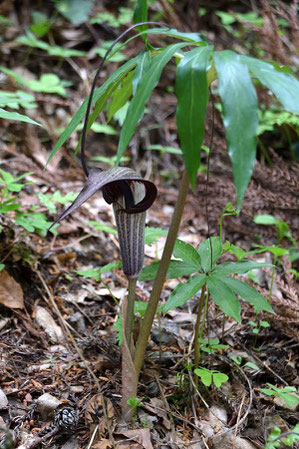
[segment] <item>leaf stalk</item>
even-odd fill
[[[170,260],[172,255],[180,224],[189,187],[190,181],[189,175],[187,169],[185,168],[182,179],[175,208],[166,241],[162,257],[147,308],[142,324],[138,338],[134,355],[134,363],[137,375],[138,377],[143,364],[147,344],[153,322],[158,304],[165,280]]]

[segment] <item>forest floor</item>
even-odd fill
[[[289,257],[290,252],[280,257],[275,270],[271,301],[275,314],[256,313],[248,303],[242,303],[242,323],[227,318],[224,322],[222,312],[210,301],[207,314],[204,338],[222,345],[202,352],[200,363],[202,367],[227,374],[230,379],[218,388],[214,385],[207,387],[201,383],[196,387],[189,368],[193,361],[192,342],[198,296],[155,321],[137,393],[141,401],[133,425],[126,429],[120,423],[121,379],[120,350],[114,325],[119,312],[119,304],[126,294],[127,282],[120,268],[104,272],[100,280],[80,275],[76,271],[97,269],[120,259],[112,211],[99,194],[95,195],[69,218],[61,222],[55,234],[45,231],[64,207],[62,197],[81,191],[85,177],[78,159],[73,157],[80,133],[76,131],[44,170],[50,153],[60,133],[87,95],[98,60],[91,48],[115,37],[116,30],[105,25],[73,25],[61,16],[56,16],[49,39],[50,43],[87,51],[87,56],[58,59],[37,48],[29,49],[14,40],[30,26],[33,6],[24,1],[23,17],[16,2],[6,0],[0,7],[0,13],[11,21],[2,28],[2,46],[1,65],[20,74],[27,80],[39,78],[43,73],[55,73],[59,78],[72,83],[65,96],[34,92],[36,107],[30,110],[30,117],[44,125],[39,127],[25,123],[2,120],[0,168],[15,178],[25,173],[19,193],[9,192],[22,205],[18,212],[0,213],[0,430],[0,447],[4,449],[44,447],[57,449],[154,448],[263,448],[270,431],[279,426],[282,433],[289,432],[298,422],[298,403],[290,404],[278,397],[268,396],[261,391],[269,383],[278,387],[298,387],[299,308],[297,283],[298,259]],[[258,245],[276,245],[293,251],[299,239],[298,196],[299,165],[291,156],[288,146],[277,129],[265,137],[268,161],[260,151],[240,215],[224,217],[223,238],[247,251]],[[147,217],[147,226],[168,229],[182,173],[182,162],[179,155],[143,150],[151,145],[178,146],[173,88],[174,66],[170,66],[150,100],[147,112],[126,154],[130,166],[157,185],[159,194]],[[207,160],[204,154],[195,192],[189,191],[178,238],[196,246],[210,235],[219,235],[219,219],[226,205],[235,202],[235,189],[221,119],[216,110],[214,138],[208,184],[206,170]],[[116,121],[111,121],[116,133],[102,134],[91,132],[88,137],[88,157],[110,157],[115,156],[120,126]],[[272,268],[263,268],[245,280],[268,299],[270,294]],[[259,214],[270,214],[289,225],[289,234],[278,242],[277,227],[257,224],[252,220]],[[179,28],[180,22],[194,31],[196,23],[187,20],[178,5],[163,18]],[[145,265],[161,256],[165,236],[145,248]],[[223,30],[218,34],[206,22],[208,37],[220,48],[227,46],[227,36]],[[147,302],[153,283],[139,281],[136,299]],[[3,75],[1,79],[2,89],[12,92],[21,88],[12,77]],[[161,302],[165,301],[181,279],[166,280]],[[106,404],[108,420],[104,419],[98,388],[89,372],[95,373]],[[23,220],[33,219],[29,214],[40,214],[31,231],[21,226]],[[250,257],[261,262],[274,262],[270,252],[264,252]],[[212,112],[209,106],[206,127],[206,146],[210,143]],[[73,422],[61,430],[55,425],[65,414]],[[118,66],[110,62],[102,73],[103,79]],[[135,43],[125,51],[126,58],[136,54]],[[51,3],[43,2],[43,12],[49,14]],[[223,2],[228,11],[235,3]],[[102,114],[101,122],[108,131],[106,119]],[[274,146],[278,137],[282,143],[279,149]],[[102,159],[96,166],[108,167]],[[116,2],[110,11],[118,11]],[[18,111],[29,115],[29,110]]]

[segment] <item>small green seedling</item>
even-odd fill
[[[38,48],[45,51],[52,56],[56,56],[63,59],[73,57],[86,56],[86,52],[73,49],[65,48],[58,46],[53,46],[43,41],[38,39],[31,31],[27,30],[26,35],[19,36],[16,40],[20,44],[34,48]]]
[[[74,201],[77,195],[77,193],[71,191],[69,192],[65,195],[61,195],[61,194],[60,190],[58,190],[53,194],[48,194],[38,193],[37,196],[41,204],[45,205],[49,211],[49,212],[54,214],[57,212],[55,203],[57,202],[60,204],[66,204],[67,202]]]
[[[220,238],[222,241],[222,234],[223,218],[226,216],[234,216],[238,214],[237,210],[233,207],[232,203],[228,203],[225,208],[223,212],[221,213],[220,218]]]
[[[179,378],[179,389],[182,390],[183,385],[185,377],[186,374],[192,371],[192,369],[194,366],[194,364],[187,363],[185,360],[184,364],[184,368],[176,374],[176,377]]]
[[[99,12],[93,17],[90,19],[90,23],[93,24],[101,24],[105,23],[114,28],[118,28],[122,25],[126,25],[130,23],[132,20],[132,15],[133,17],[132,11],[130,8],[122,7],[120,7],[118,17],[115,17],[112,13],[106,12],[108,11]]]
[[[11,195],[13,193],[19,193],[23,188],[25,186],[33,183],[31,181],[23,183],[18,182],[25,177],[33,174],[35,172],[28,172],[15,178],[8,172],[0,168],[0,188],[2,184],[3,186],[0,191],[0,213],[6,213],[15,211],[14,221],[17,226],[20,226],[30,232],[36,232],[45,237],[52,222],[49,222],[43,213],[35,211],[36,206],[31,207],[29,210],[21,211],[21,203],[17,203],[17,198]],[[52,231],[56,234],[55,228],[58,226],[53,226]]]
[[[24,79],[21,75],[3,66],[0,66],[0,71],[4,73],[8,76],[14,79],[18,85],[24,86],[30,89],[35,92],[50,93],[54,93],[66,98],[66,92],[65,87],[68,87],[72,85],[72,83],[68,81],[64,80],[60,80],[58,76],[54,74],[50,73],[42,75],[39,80],[28,80]],[[25,97],[23,91],[17,91],[14,95],[18,95],[17,100],[21,106],[28,108],[27,102],[24,106],[24,100],[29,101],[34,101],[35,97],[32,95],[25,92]],[[14,100],[10,98],[9,101],[11,102]],[[36,107],[35,102],[32,107]],[[10,95],[14,93],[9,92]],[[10,104],[8,106],[12,107]],[[29,102],[29,106],[31,105]]]
[[[261,328],[266,328],[270,327],[270,324],[266,321],[262,320],[257,323],[253,321],[249,321],[250,326],[252,326],[252,332],[255,334],[259,334]]]
[[[296,406],[296,405],[299,401],[299,396],[296,395],[297,391],[295,387],[289,386],[279,388],[269,383],[266,384],[271,388],[261,388],[260,391],[268,396],[271,396],[278,397],[282,399],[290,406]]]
[[[49,228],[53,222],[47,220],[47,217],[43,213],[39,212],[26,212],[17,211],[15,219],[15,224],[22,227],[28,231],[28,232],[32,232],[36,231],[37,232],[44,237],[46,236]],[[55,228],[58,226],[53,226],[50,232],[56,233]]]
[[[201,380],[204,385],[210,387],[212,383],[213,382],[216,387],[219,388],[223,383],[228,381],[229,377],[225,374],[216,370],[210,370],[206,368],[202,367],[200,367],[196,369],[195,368],[194,372]]]
[[[218,338],[211,339],[207,340],[200,338],[199,337],[200,349],[200,350],[209,354],[212,354],[221,349],[226,349],[230,347],[227,345],[219,344],[220,342]]]
[[[11,193],[19,193],[25,185],[29,184],[31,182],[23,183],[18,182],[26,176],[33,174],[33,172],[29,172],[22,175],[16,178],[15,178],[8,172],[0,168],[0,213],[4,214],[9,212],[18,210],[22,204],[17,202],[17,198],[11,195]]]
[[[18,109],[21,107],[25,109],[33,109],[37,107],[37,103],[35,102],[35,98],[32,94],[22,90],[18,90],[15,92],[1,91],[0,96],[0,106],[1,108],[6,107],[8,107],[12,109]]]
[[[246,362],[246,363],[242,365],[242,360],[243,360],[241,356],[234,356],[233,354],[229,354],[230,358],[235,362],[238,367],[243,368],[247,367],[252,369],[255,370],[259,370],[259,367],[253,363],[251,362]]]
[[[0,192],[1,196],[9,197],[9,192],[20,192],[25,185],[31,184],[31,182],[27,182],[23,184],[18,182],[19,181],[27,176],[34,174],[34,172],[28,172],[21,175],[16,178],[15,178],[8,172],[2,169],[0,169],[0,186],[4,185]]]
[[[142,398],[140,401],[137,397],[133,397],[129,399],[128,398],[127,404],[131,406],[132,408],[133,414],[133,418],[136,418],[137,416],[137,412],[139,407],[140,407],[145,404],[142,402]]]
[[[32,20],[33,24],[29,27],[32,32],[38,37],[42,37],[48,33],[51,27],[52,23],[44,13],[37,11],[33,11],[32,14]]]
[[[282,444],[286,446],[293,446],[294,443],[299,440],[299,422],[293,429],[288,432],[282,433],[281,434],[281,429],[278,427],[274,427],[267,439],[267,441],[264,449],[272,449],[279,448]]]
[[[293,238],[289,230],[289,226],[285,221],[276,219],[273,215],[266,214],[262,214],[254,217],[253,221],[257,224],[266,225],[271,225],[276,227],[277,231],[277,237],[279,244],[286,237],[294,244],[296,243]]]
[[[113,263],[109,263],[102,267],[101,268],[84,270],[74,270],[75,273],[83,277],[87,278],[91,278],[98,282],[102,281],[101,276],[102,274],[110,271],[113,269],[119,268],[121,266],[121,262],[111,262]]]

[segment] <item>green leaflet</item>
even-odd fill
[[[169,46],[162,51],[152,59],[150,67],[141,80],[137,89],[136,93],[132,99],[126,116],[120,136],[117,154],[117,160],[116,164],[117,166],[126,148],[129,143],[138,123],[139,119],[143,116],[145,104],[150,96],[152,91],[157,84],[161,75],[162,70],[176,52],[188,44],[180,42]]]
[[[163,312],[165,313],[171,309],[173,309],[182,305],[195,295],[206,282],[207,278],[205,274],[198,273],[188,279],[187,283],[181,283],[177,285],[170,295],[168,300],[163,308]]]
[[[120,87],[117,88],[114,92],[112,100],[110,104],[109,111],[108,121],[110,121],[112,117],[120,108],[124,106],[124,105],[131,96],[132,94],[132,79],[134,75],[134,71],[130,71],[125,77],[122,82]]]
[[[248,66],[249,70],[255,74],[262,84],[268,87],[276,96],[287,111],[299,114],[299,82],[291,73],[287,73],[279,70],[273,64],[254,58],[243,55],[241,55],[240,58],[242,62]]]
[[[216,262],[219,258],[222,252],[222,243],[220,237],[212,237],[201,242],[197,249],[198,254],[200,255],[201,260],[201,264],[202,270],[206,272],[211,270],[214,266]],[[212,251],[210,250],[212,245]],[[212,257],[212,263],[211,260],[211,255]]]
[[[174,28],[153,28],[142,31],[135,36],[131,38],[130,38],[122,45],[124,46],[133,39],[137,38],[135,37],[151,34],[159,34],[164,35],[175,38],[185,41],[189,41],[191,43],[202,43],[202,45],[206,45],[206,43],[204,37],[199,33],[195,33],[181,32]]]
[[[271,264],[267,263],[261,263],[249,260],[241,260],[243,261],[235,262],[225,262],[217,266],[213,269],[213,274],[217,275],[224,275],[236,273],[242,274],[247,272],[253,269],[255,269],[268,266],[272,266]]]
[[[240,302],[238,300],[230,287],[220,279],[213,275],[207,276],[207,285],[212,298],[216,305],[227,315],[235,319],[236,321],[241,322],[241,318],[240,314],[241,308]]]
[[[133,91],[133,95],[135,95],[139,83],[146,72],[150,66],[151,60],[151,53],[148,51],[144,51],[140,52],[136,59],[136,68],[134,72],[134,76],[132,81]]]
[[[7,111],[1,108],[0,109],[0,118],[8,120],[19,121],[30,123],[35,125],[42,126],[41,124],[24,115],[14,112]]]
[[[181,259],[186,262],[197,267],[198,271],[201,267],[201,260],[200,256],[193,246],[190,245],[181,240],[177,239],[176,240],[173,252],[174,257],[177,258]]]
[[[180,61],[177,68],[176,85],[176,92],[178,100],[176,117],[177,117],[178,134],[180,140],[185,164],[189,174],[192,187],[195,188],[197,171],[200,165],[201,147],[204,136],[204,125],[208,100],[207,65],[212,52],[213,46],[207,46],[205,47],[199,47],[192,50]]]
[[[137,2],[134,10],[133,19],[133,23],[136,24],[142,22],[146,22],[148,19],[148,15],[147,0],[137,0]],[[143,25],[137,28],[139,31],[143,31],[147,29],[149,25]],[[144,41],[147,42],[147,37],[145,36],[147,35],[143,36]]]
[[[166,277],[168,279],[174,279],[178,277],[187,276],[197,271],[198,271],[198,267],[192,264],[187,263],[182,261],[171,260],[169,266]],[[160,260],[149,265],[144,267],[141,274],[138,278],[138,280],[146,281],[147,280],[154,280],[156,277],[160,262]]]
[[[231,51],[214,52],[214,58],[215,64],[218,75],[219,91],[223,107],[223,120],[226,131],[228,150],[232,163],[234,181],[237,192],[237,209],[240,210],[245,191],[249,183],[254,166],[256,155],[256,142],[258,126],[258,110],[257,95],[251,80],[248,69],[239,55]]]
[[[229,277],[223,276],[219,276],[216,278],[226,285],[235,293],[242,297],[246,301],[252,304],[257,312],[264,310],[269,312],[274,313],[272,308],[268,301],[256,290],[250,286],[239,280]]]
[[[110,87],[114,84],[114,88],[118,87],[118,82],[131,70],[135,67],[136,63],[136,57],[127,62],[115,71],[101,87],[95,90],[93,95],[92,104],[100,100],[106,93]],[[61,147],[76,128],[79,123],[83,120],[85,115],[87,106],[88,99],[87,97],[59,138],[51,153],[49,157],[46,166],[56,153],[60,147]],[[90,126],[94,122],[88,121]],[[92,113],[90,117],[91,119]]]

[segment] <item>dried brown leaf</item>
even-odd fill
[[[24,301],[23,292],[21,286],[15,281],[13,277],[11,277],[5,269],[0,272],[0,304],[1,304],[11,309],[20,309],[24,308]]]
[[[143,428],[145,429],[140,429],[123,431],[119,432],[122,436],[123,435],[131,440],[135,441],[141,445],[144,449],[153,449],[150,436],[150,429],[148,428]]]

